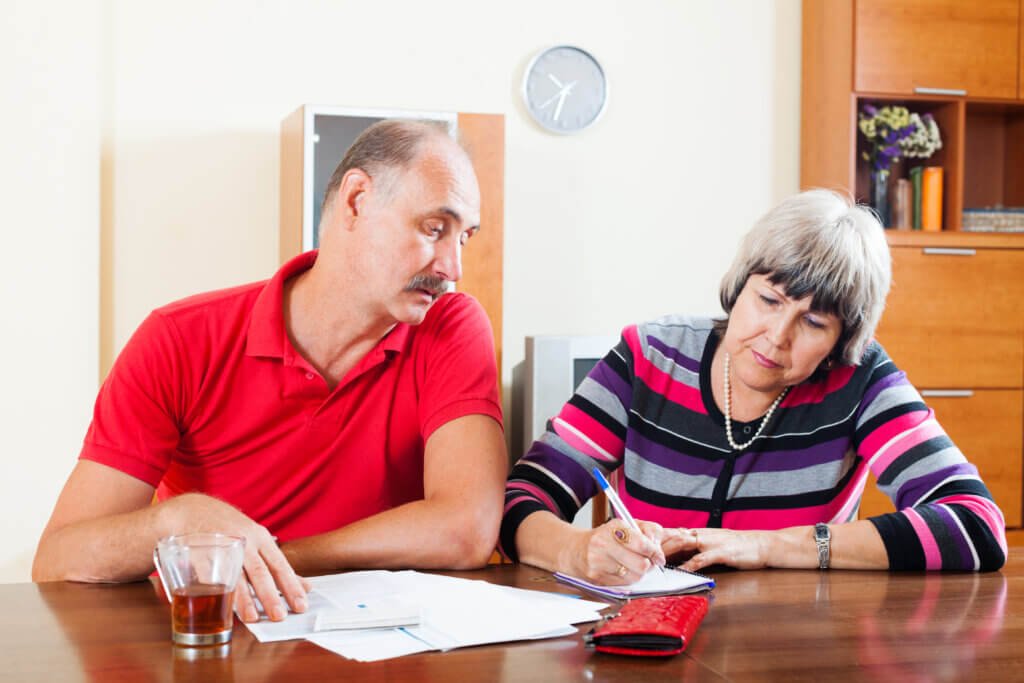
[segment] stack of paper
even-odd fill
[[[562,636],[574,633],[573,624],[598,620],[607,604],[582,600],[573,596],[512,588],[476,581],[409,571],[363,571],[312,578],[313,590],[308,594],[309,608],[305,614],[291,614],[282,622],[262,621],[247,625],[256,638],[262,642],[303,638],[343,656],[362,661],[374,661],[413,653],[508,641]],[[398,628],[354,629],[316,632],[315,627],[319,613],[350,613],[361,606],[386,603],[418,607],[419,625]]]

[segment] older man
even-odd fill
[[[351,147],[328,185],[320,228],[321,248],[293,259],[267,281],[191,297],[153,311],[128,342],[103,385],[81,453],[42,536],[33,567],[33,580],[117,581],[138,579],[152,572],[151,551],[158,537],[192,531],[217,531],[246,537],[245,575],[273,620],[285,617],[278,590],[295,612],[306,609],[305,582],[296,574],[350,567],[467,568],[485,564],[496,543],[506,462],[492,335],[484,310],[469,295],[443,293],[461,274],[461,251],[479,228],[479,190],[469,158],[441,128],[425,123],[387,121],[367,129]],[[245,621],[259,617],[244,581],[235,594],[235,608]]]

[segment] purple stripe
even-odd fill
[[[591,378],[613,394],[627,411],[632,403],[632,386],[627,382],[611,368],[602,361],[596,365],[591,373]]]
[[[534,443],[530,451],[522,460],[535,463],[543,467],[574,491],[582,499],[586,499],[596,494],[597,485],[589,471],[551,445],[543,441],[539,441]]]
[[[940,506],[930,507],[947,528],[947,532],[954,540],[958,552],[960,556],[960,564],[958,568],[965,569],[974,569],[974,561],[966,539],[961,531],[957,521],[949,510]]]
[[[683,354],[677,349],[668,345],[664,342],[656,337],[648,334],[647,341],[649,345],[677,364],[693,372],[698,373],[700,368],[700,364],[699,359],[694,359]]]
[[[965,462],[943,468],[937,471],[927,473],[909,480],[900,487],[896,494],[896,500],[898,508],[908,507],[909,503],[905,498],[916,499],[926,491],[932,491],[950,477],[965,474],[977,478],[977,469],[969,463]]]
[[[754,452],[741,455],[736,461],[735,475],[766,472],[779,472],[794,471],[816,466],[834,463],[843,460],[850,447],[850,440],[846,436],[825,442],[815,444],[809,448],[791,451]]]
[[[699,476],[717,477],[720,473],[723,465],[723,461],[709,461],[689,455],[661,445],[647,439],[636,432],[630,431],[627,436],[626,448],[636,454],[640,459],[681,474]]]
[[[863,412],[875,399],[882,391],[898,384],[903,384],[908,383],[904,372],[900,371],[889,374],[870,386],[861,399],[855,418],[858,423]]]

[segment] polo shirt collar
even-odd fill
[[[287,349],[291,346],[285,330],[283,308],[283,288],[286,281],[311,268],[316,260],[319,250],[311,250],[295,257],[284,264],[267,282],[257,297],[253,307],[248,330],[246,351],[247,355],[278,358],[285,358]],[[368,355],[375,355],[380,352],[400,353],[405,347],[411,330],[410,324],[398,323]]]

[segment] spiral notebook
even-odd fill
[[[639,580],[631,584],[612,586],[594,584],[579,578],[557,572],[554,575],[557,580],[598,595],[619,600],[628,600],[632,598],[693,593],[710,590],[715,587],[715,580],[700,574],[673,567],[666,567],[664,573],[656,568],[649,571]]]

